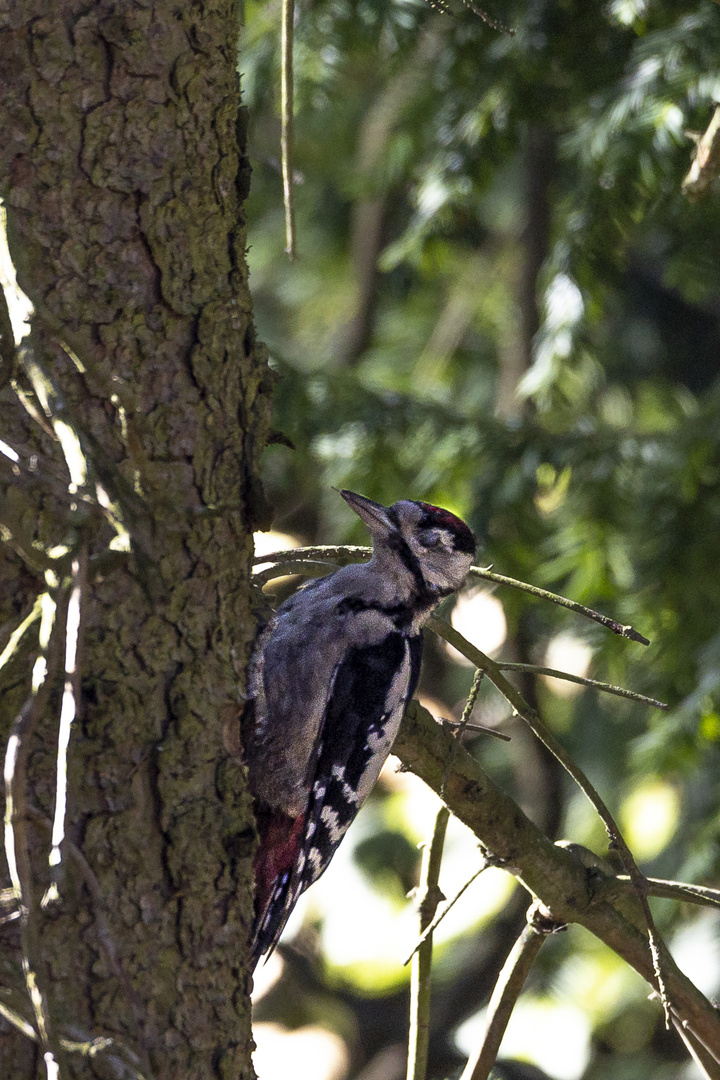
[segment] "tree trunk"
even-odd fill
[[[68,807],[59,900],[41,910],[37,900],[49,883],[50,820],[54,810],[59,694],[56,686],[35,725],[25,779],[25,819],[35,896],[30,912],[41,954],[37,972],[65,1076],[129,1076],[150,1071],[158,1078],[252,1077],[246,948],[252,912],[252,810],[241,765],[224,746],[222,728],[235,725],[254,628],[248,580],[252,529],[265,515],[256,472],[268,425],[266,357],[255,339],[247,277],[243,207],[249,180],[236,66],[238,15],[236,1],[108,0],[16,0],[0,4],[0,184],[18,281],[34,304],[33,354],[53,386],[44,431],[24,413],[18,398],[34,398],[26,368],[0,390],[1,438],[40,461],[33,488],[4,484],[3,511],[21,525],[0,569],[0,627],[45,587],[40,570],[52,545],[64,544],[90,557],[82,613],[81,710],[72,730],[67,773]],[[43,476],[63,477],[64,462],[51,428],[60,411],[80,435],[90,477],[78,500],[43,487]],[[21,967],[20,918],[0,928],[0,1002],[33,1023]],[[27,1080],[43,1069],[43,1046],[0,1017],[2,1076]],[[6,736],[31,686],[33,654],[17,655],[2,673],[9,688],[0,707],[0,735]],[[101,484],[130,535],[132,552],[109,551],[112,515],[91,504]],[[90,1055],[68,1045],[101,1037],[114,1040]],[[23,527],[33,542],[22,547]]]

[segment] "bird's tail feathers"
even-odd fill
[[[257,808],[256,819],[259,836],[259,845],[254,864],[255,880],[255,917],[252,942],[252,966],[253,970],[262,955],[271,953],[275,947],[302,889],[302,885],[297,879],[298,857],[304,834],[305,814],[294,818],[272,808]]]

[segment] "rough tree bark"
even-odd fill
[[[83,613],[82,710],[72,735],[68,772],[68,835],[88,864],[66,843],[61,900],[37,914],[51,1017],[61,1036],[78,1040],[105,1034],[130,1048],[159,1078],[250,1077],[250,1020],[244,963],[251,910],[252,813],[241,766],[223,746],[223,727],[236,714],[253,627],[248,570],[252,529],[265,515],[256,477],[268,424],[266,363],[254,333],[245,259],[243,204],[249,181],[236,64],[238,13],[236,0],[53,0],[3,0],[0,5],[0,186],[19,283],[35,304],[34,349],[80,432],[92,472],[122,509],[134,549],[101,575],[93,572],[93,556],[108,546],[107,524],[78,518],[49,491],[21,491],[2,473],[2,504],[43,548],[82,536],[92,566]],[[56,693],[37,724],[28,769],[29,839],[39,895],[45,886],[55,779]],[[61,474],[63,462],[56,443],[23,413],[16,390],[31,392],[21,369],[0,391],[1,438],[35,450]],[[41,574],[17,555],[18,543],[2,555],[0,628],[44,587]],[[33,1077],[43,1058],[37,1045],[0,1018],[2,1075],[18,1080]],[[26,1016],[16,922],[1,928],[0,1001]],[[24,653],[3,672],[9,688],[0,705],[0,738],[28,690],[32,656]],[[69,1052],[63,1067],[70,1077],[131,1075],[102,1052],[92,1058]],[[59,345],[69,342],[85,369],[79,371]],[[0,887],[8,885],[2,859]]]

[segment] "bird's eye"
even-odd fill
[[[435,548],[441,544],[442,536],[440,530],[434,529],[428,529],[421,532],[419,536],[419,540],[422,546],[428,548]]]

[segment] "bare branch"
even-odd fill
[[[270,580],[293,575],[299,575],[311,577],[321,577],[333,572],[338,567],[334,564],[316,561],[288,560],[261,571],[255,572],[253,576],[254,583],[261,586]]]
[[[288,549],[266,555],[255,556],[252,561],[254,565],[273,563],[279,564],[288,561],[302,561],[326,558],[334,563],[333,569],[351,562],[369,560],[372,554],[372,548],[365,546],[337,545],[320,545],[316,546]]]
[[[507,958],[493,990],[488,1009],[484,1033],[476,1052],[469,1058],[460,1080],[487,1080],[495,1061],[512,1012],[523,988],[527,977],[545,939],[544,935],[533,925],[530,908],[526,924]]]
[[[406,767],[421,777],[434,791],[439,792],[450,754],[454,763],[444,786],[447,807],[473,831],[498,864],[518,878],[558,922],[579,923],[599,938],[657,989],[657,978],[648,946],[647,924],[632,883],[619,883],[611,872],[605,875],[602,869],[588,870],[572,851],[553,844],[525,815],[516,803],[493,783],[476,760],[461,747],[457,748],[454,738],[415,700],[409,705],[393,749]],[[659,942],[664,981],[673,1011],[692,1034],[714,1053],[720,1053],[720,1014],[680,970],[663,943]]]

